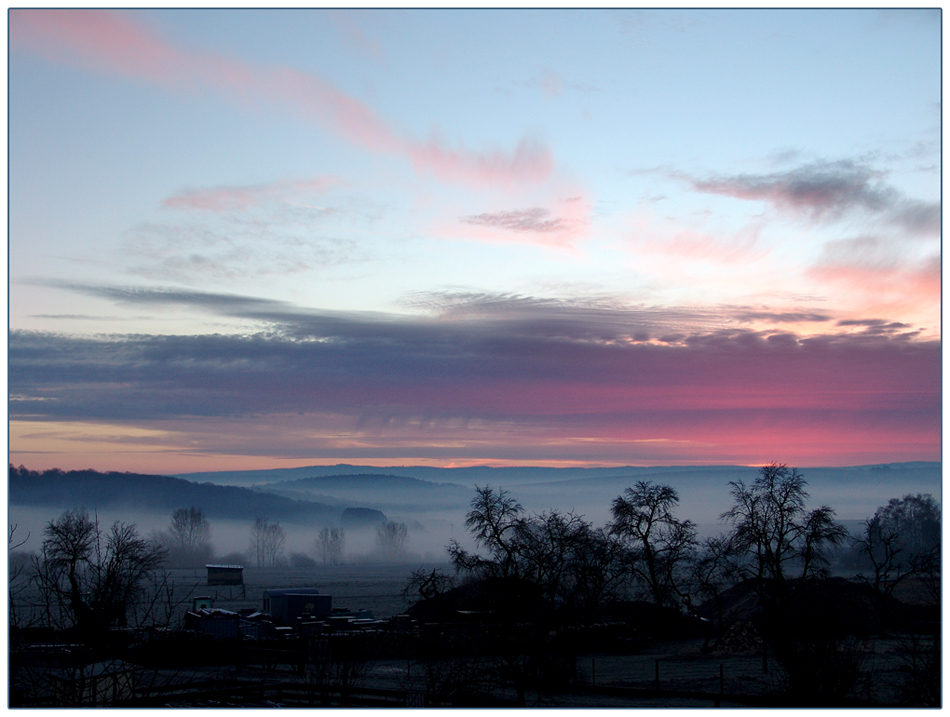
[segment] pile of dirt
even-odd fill
[[[415,603],[406,611],[412,618],[421,622],[446,622],[487,620],[520,621],[536,619],[545,610],[540,587],[529,581],[518,578],[490,578],[470,582],[428,599]]]
[[[763,640],[758,630],[752,622],[745,621],[733,624],[716,642],[713,648],[713,652],[731,654],[754,654],[760,652],[763,646]]]
[[[885,597],[866,584],[841,578],[815,578],[804,580],[790,580],[783,584],[779,619],[786,625],[793,624],[805,627],[820,627],[837,634],[856,635],[880,634],[898,616],[902,614],[902,606],[895,600]],[[766,610],[761,595],[775,595],[775,586],[766,582],[747,580],[722,593],[719,597],[719,602],[709,601],[699,607],[700,615],[717,621],[721,616],[720,634],[724,637],[734,627],[747,624],[755,625],[761,632],[766,618]]]

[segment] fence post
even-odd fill
[[[659,668],[660,663],[659,659],[655,659],[655,688],[658,692],[660,681],[660,666]]]
[[[595,662],[595,658],[592,654],[591,658],[592,668],[592,686],[596,686],[596,675]]]
[[[714,702],[714,707],[721,707],[721,700],[724,693],[724,670],[723,663],[719,663],[719,693],[717,697]]]

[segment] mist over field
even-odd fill
[[[447,544],[454,539],[468,549],[475,547],[465,525],[465,516],[476,485],[489,485],[506,490],[532,515],[555,510],[574,513],[598,527],[609,522],[611,501],[639,480],[672,486],[679,494],[678,516],[695,522],[701,535],[713,535],[725,529],[719,518],[731,506],[730,481],[753,482],[757,468],[735,466],[654,468],[574,469],[513,468],[445,469],[407,467],[316,466],[289,470],[187,475],[205,485],[242,484],[251,497],[262,494],[293,499],[294,513],[260,515],[280,524],[286,535],[284,562],[303,555],[318,561],[315,539],[322,527],[345,527],[344,562],[370,565],[385,560],[376,546],[375,524],[343,526],[340,518],[347,507],[376,509],[388,520],[407,525],[406,549],[397,557],[400,562],[426,564],[445,561]],[[941,499],[940,463],[909,463],[874,466],[801,469],[808,484],[810,506],[829,505],[835,510],[837,519],[854,527],[887,501],[908,494],[929,493]],[[143,537],[168,529],[173,508],[130,507],[128,503],[107,505],[102,497],[75,502],[43,497],[44,505],[28,504],[13,491],[8,509],[10,524],[16,524],[18,536],[31,536],[21,550],[38,550],[45,525],[66,510],[82,507],[95,514],[104,529],[117,520],[135,524]],[[193,496],[183,495],[178,506],[173,495],[165,500],[166,506],[202,508],[208,515],[215,559],[247,557],[253,518],[220,517],[224,509],[210,500],[195,506]],[[311,518],[305,506],[318,503],[321,511]]]

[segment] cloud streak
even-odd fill
[[[554,168],[550,151],[537,140],[526,137],[512,150],[475,151],[462,146],[451,148],[435,135],[422,141],[397,130],[364,104],[317,75],[305,73],[289,67],[257,67],[231,57],[174,46],[121,13],[99,10],[13,10],[10,14],[11,51],[35,54],[55,63],[81,67],[87,71],[154,83],[172,91],[192,91],[207,87],[233,103],[257,106],[280,104],[308,121],[314,122],[363,150],[406,158],[419,174],[431,174],[441,181],[476,186],[535,185],[547,179]]]
[[[243,211],[273,201],[287,200],[302,194],[322,194],[342,183],[339,179],[332,177],[321,177],[316,179],[275,182],[270,184],[249,186],[230,186],[186,191],[163,200],[162,207],[173,209],[200,210],[218,213],[229,210]]]
[[[494,242],[511,240],[562,248],[573,248],[574,244],[588,235],[590,227],[590,205],[586,196],[582,194],[554,202],[554,211],[544,207],[486,212],[464,216],[459,219],[463,236],[481,241]],[[436,231],[452,235],[457,233],[453,227],[442,227]]]
[[[199,419],[261,421],[267,416],[337,416],[336,430],[413,436],[421,450],[450,426],[506,426],[510,436],[522,435],[522,455],[552,450],[588,435],[607,442],[596,449],[616,455],[642,441],[745,442],[752,436],[778,448],[784,441],[813,442],[832,434],[851,450],[863,443],[870,451],[883,449],[879,441],[927,443],[935,456],[939,453],[940,342],[915,340],[907,325],[882,319],[845,320],[840,331],[805,337],[781,330],[756,331],[740,328],[671,330],[670,315],[513,297],[446,297],[437,311],[422,317],[306,311],[285,303],[230,295],[87,288],[101,296],[137,304],[176,304],[263,322],[261,332],[245,335],[75,337],[14,331],[10,337],[10,392],[26,399],[11,406],[11,419],[48,421],[153,422]]]
[[[765,201],[785,212],[802,214],[814,220],[836,220],[849,213],[862,211],[881,216],[886,223],[912,236],[933,236],[940,232],[940,204],[908,199],[884,182],[884,174],[854,160],[818,161],[802,165],[791,170],[766,174],[746,174],[717,176],[701,179],[686,177],[695,191],[746,200]]]
[[[542,207],[530,209],[481,214],[463,217],[461,221],[470,224],[500,228],[517,232],[535,232],[544,233],[562,230],[565,226],[565,222],[557,218],[551,218],[550,212]]]

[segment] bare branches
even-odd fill
[[[315,543],[317,555],[322,561],[323,565],[335,565],[342,564],[345,545],[345,531],[341,528],[334,528],[324,527],[319,533]]]
[[[615,518],[610,531],[622,537],[630,549],[630,568],[634,576],[646,584],[655,603],[660,606],[668,605],[673,596],[683,594],[681,572],[691,559],[697,541],[695,524],[687,520],[680,520],[675,517],[675,510],[680,498],[672,487],[639,481],[612,502],[611,511]]]
[[[847,536],[846,530],[834,520],[834,511],[826,505],[808,512],[805,507],[808,495],[803,475],[783,464],[773,463],[760,468],[760,475],[750,487],[740,481],[730,482],[735,505],[721,517],[733,525],[732,548],[750,559],[744,570],[748,577],[767,578],[780,584],[790,576],[786,573],[793,566],[800,567],[798,577],[804,578],[818,573],[821,566],[827,562],[826,552],[830,548],[840,546]]]
[[[148,578],[158,570],[165,556],[163,549],[140,537],[134,525],[115,522],[104,538],[97,521],[82,510],[66,512],[46,526],[40,555],[35,562],[35,579],[47,603],[47,619],[55,623],[68,616],[81,631],[94,633],[112,626],[126,624],[128,605],[142,590]]]
[[[282,563],[284,547],[286,542],[286,534],[278,522],[269,522],[266,518],[257,517],[252,527],[250,542],[250,551],[257,567],[276,567]]]

